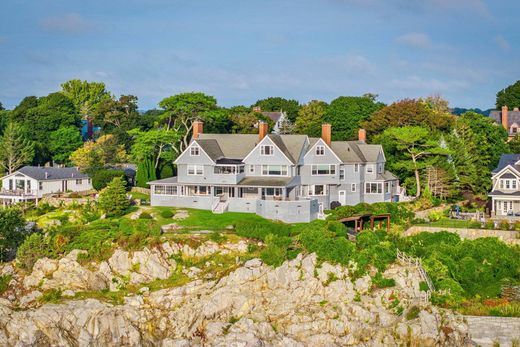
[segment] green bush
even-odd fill
[[[209,238],[210,240],[219,244],[223,243],[227,238],[219,232],[212,232],[209,236]]]
[[[416,319],[419,315],[420,311],[421,311],[419,307],[415,306],[413,306],[407,311],[406,316],[406,320],[411,320]]]
[[[275,267],[280,265],[286,260],[295,256],[294,252],[290,252],[290,247],[292,243],[292,238],[285,236],[279,236],[270,234],[265,238],[266,244],[266,248],[261,251],[260,256],[263,262],[269,265],[275,266]]]
[[[383,277],[381,273],[377,272],[375,276],[372,279],[372,283],[374,287],[379,288],[383,288],[394,287],[395,285],[395,280],[390,278],[387,278]]]
[[[371,204],[365,203],[361,203],[354,206],[342,206],[330,211],[328,218],[330,220],[338,220],[344,218],[360,215],[369,214],[384,214],[389,213],[391,216],[391,223],[404,224],[410,223],[414,218],[415,214],[407,208],[407,206],[401,203],[381,202],[383,203],[377,203]]]
[[[173,217],[174,215],[173,211],[171,210],[161,210],[160,213],[159,213],[162,218],[168,219]]]
[[[92,176],[92,184],[93,188],[99,191],[105,188],[114,178],[119,177],[123,180],[125,180],[125,187],[127,184],[125,175],[123,170],[118,170],[102,169],[104,170],[99,170],[95,172]]]
[[[242,220],[237,222],[235,227],[236,233],[240,236],[249,238],[253,238],[265,241],[268,235],[270,234],[282,237],[283,236],[290,236],[292,228],[290,225],[279,222],[275,222],[267,220],[257,221]]]
[[[114,216],[116,217],[121,216],[126,213],[126,211],[130,205],[130,202],[127,196],[124,180],[120,177],[115,177],[99,194],[98,204],[102,211],[106,213],[107,216]]]
[[[145,211],[144,211],[139,215],[139,219],[153,219],[153,218],[150,213],[149,213]]]
[[[0,294],[3,294],[8,288],[9,282],[11,281],[12,277],[11,275],[3,275],[5,276],[0,276]]]
[[[38,233],[33,233],[25,239],[23,243],[18,247],[17,254],[17,262],[20,267],[25,269],[31,271],[34,264],[39,258],[47,257],[51,255],[51,246],[48,238],[45,238],[42,234]]]

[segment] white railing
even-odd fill
[[[0,189],[0,195],[15,196],[32,196],[36,195],[37,191],[35,190],[27,190],[29,191],[22,190],[14,190]]]
[[[426,304],[430,301],[432,292],[436,290],[431,279],[427,273],[424,269],[421,262],[420,258],[410,256],[403,252],[397,249],[397,259],[402,262],[410,266],[413,266],[417,268],[421,278],[428,286],[429,290],[425,292],[421,290],[419,296],[420,301]]]

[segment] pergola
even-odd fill
[[[390,229],[390,214],[388,213],[386,214],[382,214],[374,215],[368,214],[356,216],[348,217],[338,220],[340,222],[346,225],[346,223],[350,222],[354,222],[354,230],[356,233],[362,231],[364,223],[370,223],[370,229],[374,229],[375,224],[378,223],[379,227],[381,228],[383,224],[386,220],[386,228],[388,232]]]

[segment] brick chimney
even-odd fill
[[[329,146],[331,145],[331,124],[325,123],[326,124],[322,124],[322,133],[321,137],[325,143]]]
[[[364,129],[359,129],[358,132],[358,140],[362,142],[366,142],[366,130]]]
[[[193,139],[198,139],[199,135],[203,133],[203,122],[198,120],[193,122]]]
[[[502,126],[507,130],[509,129],[508,120],[508,107],[506,106],[502,106],[501,118]]]
[[[260,121],[258,125],[259,133],[259,142],[267,135],[269,126],[268,125],[266,122]]]

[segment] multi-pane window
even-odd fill
[[[159,195],[177,195],[177,186],[172,186],[156,185],[154,188],[154,194]]]
[[[82,179],[76,179],[76,185],[81,185],[82,183]]]
[[[323,156],[325,153],[325,147],[323,146],[316,146],[316,155],[319,156]]]
[[[43,182],[39,182],[39,190],[43,190]]]
[[[326,195],[326,185],[311,185],[313,186],[309,186],[309,195],[316,196],[321,196]]]
[[[193,156],[199,156],[200,154],[200,150],[198,146],[192,146],[190,149],[190,155]]]
[[[368,173],[372,173],[373,171],[373,166],[371,165],[367,165],[366,168],[366,172]]]
[[[390,191],[391,183],[389,182],[385,182],[385,192],[386,194],[390,193]]]
[[[255,166],[253,165],[249,165],[249,173],[254,173],[255,171]]]
[[[188,165],[187,168],[187,174],[190,175],[203,175],[203,166],[201,165]]]
[[[280,188],[264,188],[264,195],[269,196],[281,196],[282,194],[282,189]]]
[[[365,193],[368,194],[381,194],[382,192],[382,183],[376,183],[366,182],[365,185]]]
[[[499,182],[499,188],[502,189],[517,189],[518,185],[517,180],[515,179],[510,179],[512,180],[506,179],[500,179]]]
[[[288,166],[286,165],[262,165],[262,175],[265,176],[287,176],[288,174]]]
[[[214,169],[214,173],[217,174],[230,174],[243,173],[244,171],[244,167],[242,166],[227,165],[223,166],[215,166]]]
[[[381,174],[383,173],[383,164],[378,164],[378,173]]]
[[[344,169],[340,169],[339,172],[339,176],[340,180],[345,180],[345,171]]]
[[[335,173],[336,165],[332,164],[317,164],[319,165],[314,164],[313,166],[312,164],[312,175],[334,175]]]
[[[352,183],[351,186],[351,190],[352,192],[356,192],[357,188],[356,184],[354,183]]]
[[[272,156],[274,153],[274,149],[272,145],[262,145],[260,148],[261,155],[268,156]]]
[[[358,172],[359,170],[359,164],[354,164],[354,172]]]
[[[187,188],[188,194],[189,196],[204,195],[209,195],[210,193],[210,188],[207,186],[188,186]]]

